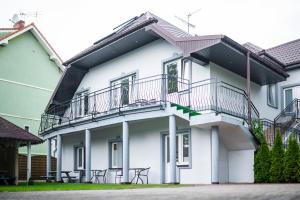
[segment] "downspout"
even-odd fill
[[[247,88],[248,104],[248,125],[250,128],[251,129],[252,118],[251,115],[251,78],[250,71],[251,73],[250,58],[250,51],[247,51],[247,55],[246,53],[247,59]]]

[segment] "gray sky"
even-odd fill
[[[281,43],[300,38],[300,0],[158,0],[122,0],[118,1],[114,0],[45,0],[10,0],[1,3],[0,14],[0,27],[11,27],[12,23],[8,21],[14,13],[24,12],[25,13],[37,11],[41,14],[38,18],[33,18],[29,17],[25,19],[26,23],[34,22],[59,54],[64,61],[111,32],[114,27],[129,19],[146,11],[149,11],[185,30],[188,28],[173,16],[175,15],[185,18],[187,13],[195,10],[201,8],[200,12],[193,15],[190,22],[197,26],[190,32],[197,35],[218,34],[223,34],[228,36],[239,43],[244,43],[249,41],[263,48],[271,47]]]

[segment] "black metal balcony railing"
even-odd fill
[[[281,133],[285,133],[288,129],[292,127],[295,122],[300,119],[300,112],[299,114],[300,106],[300,100],[298,99],[294,99],[291,103],[287,105],[287,107],[283,109],[280,113],[274,120],[274,122],[275,126],[281,129]]]
[[[51,107],[46,113],[42,114],[40,128],[39,132],[42,133],[55,127],[62,124],[70,124],[81,119],[89,116],[95,118],[110,114],[123,112],[136,109],[154,106],[160,106],[163,108],[167,102],[175,103],[184,106],[188,106],[197,111],[207,111],[212,110],[218,113],[226,113],[243,119],[248,121],[248,97],[244,91],[227,83],[219,82],[215,79],[211,79],[197,82],[190,84],[188,80],[179,78],[169,77],[165,75],[157,75],[133,81],[124,82],[117,85],[87,94],[84,94],[79,97],[55,106]],[[259,113],[253,104],[251,104],[251,113],[253,119],[259,119]]]

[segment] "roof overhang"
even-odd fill
[[[56,63],[56,64],[61,71],[64,71],[64,68],[62,64],[62,60],[46,39],[34,24],[33,23],[28,25],[27,26],[20,30],[14,31],[8,34],[4,37],[0,38],[0,46],[6,46],[8,45],[10,40],[28,31],[30,31],[35,37],[42,46],[45,49],[49,56],[49,59]]]
[[[241,45],[237,46],[235,42],[225,36],[226,37],[221,38],[219,42],[191,53],[191,57],[198,59],[205,63],[210,61],[219,65],[224,68],[229,70],[243,77],[247,78],[246,67],[246,55],[247,49],[243,49]],[[261,85],[271,84],[286,80],[288,74],[278,67],[274,68],[271,64],[266,63],[267,61],[252,52],[250,55],[251,77],[251,81]]]
[[[64,63],[72,66],[70,67],[76,66],[80,66],[80,67],[88,70],[88,69],[96,66],[110,60],[125,54],[133,50],[143,46],[160,38],[160,37],[150,32],[145,30],[145,28],[141,28],[141,29],[135,31],[119,39],[88,54],[70,63]]]

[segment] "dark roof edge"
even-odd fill
[[[259,56],[262,55],[266,56],[278,64],[283,67],[287,66],[286,65],[273,56],[267,52],[266,51],[265,49],[257,53]]]
[[[119,35],[117,35],[106,42],[98,46],[97,45],[93,46],[87,51],[81,54],[82,53],[80,53],[76,55],[70,59],[64,62],[63,65],[67,66],[68,65],[77,60],[93,52],[94,51],[99,49],[110,44],[115,41],[122,38],[123,37],[140,29],[153,23],[157,23],[158,21],[157,19],[151,18],[141,24],[138,25],[131,29],[130,29]]]
[[[284,70],[277,67],[267,62],[266,61],[266,60],[260,57],[260,56],[249,50],[247,48],[236,42],[230,38],[224,35],[221,39],[222,41],[227,43],[240,51],[245,54],[249,51],[250,53],[250,57],[254,58],[265,65],[269,66],[271,69],[275,71],[281,75],[286,78],[290,76],[284,71]]]

